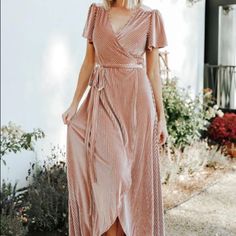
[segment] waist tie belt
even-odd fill
[[[90,76],[89,80],[89,84],[91,87],[91,97],[88,106],[88,117],[85,137],[86,153],[88,159],[89,165],[89,177],[91,186],[90,191],[90,201],[89,214],[93,217],[94,204],[92,183],[97,182],[97,178],[95,168],[94,158],[95,140],[95,135],[97,127],[98,113],[99,99],[101,91],[104,89],[106,80],[105,70],[103,69],[108,68],[143,68],[143,64],[132,63],[130,64],[104,64],[102,65],[98,64],[94,68]],[[93,225],[92,228],[93,231]]]

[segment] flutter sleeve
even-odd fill
[[[165,29],[165,28],[162,16],[159,10],[155,9],[154,8],[151,12],[149,25],[149,29],[147,35],[146,49],[148,50],[152,50],[152,48],[162,48],[168,45]]]
[[[88,39],[89,43],[93,43],[93,32],[95,23],[95,19],[97,11],[97,7],[95,3],[92,3],[90,6],[88,11],[86,20],[85,25],[83,29],[82,35],[83,37]]]

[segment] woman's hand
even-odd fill
[[[166,143],[168,137],[168,133],[166,125],[166,122],[161,120],[159,120],[158,123],[158,132],[159,144],[161,145],[165,144],[165,141]]]
[[[62,115],[62,117],[64,124],[68,125],[71,119],[75,114],[77,110],[77,107],[75,106],[70,106]]]

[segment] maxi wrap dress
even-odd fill
[[[167,45],[167,41],[162,17],[159,10],[143,5],[135,9],[127,22],[118,32],[114,32],[109,17],[108,11],[100,3],[91,3],[82,35],[90,41],[95,47],[96,64],[90,76],[89,81],[90,88],[85,99],[67,126],[67,174],[69,197],[68,201],[69,223],[69,236],[100,236],[107,231],[118,217],[126,236],[164,236],[164,223],[159,160],[159,150],[157,134],[157,118],[156,107],[152,88],[146,73],[144,52],[153,48],[161,48]]]

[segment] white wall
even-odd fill
[[[47,138],[37,146],[37,152],[38,158],[42,158],[41,147],[46,154],[51,144],[59,144],[63,147],[65,143],[66,127],[63,123],[61,117],[62,112],[66,109],[72,98],[76,84],[78,74],[85,50],[86,41],[81,36],[81,34],[86,15],[89,2],[83,2],[75,0],[68,1],[56,0],[49,0],[45,1],[39,0],[2,0],[2,72],[1,76],[2,80],[1,119],[1,124],[5,124],[10,120],[22,126],[23,129],[30,131],[34,128],[41,128],[46,132]],[[19,180],[19,186],[25,183],[29,161],[34,161],[36,154],[31,152],[25,151],[16,155],[13,154],[6,157],[7,162],[7,166],[1,165],[2,173],[1,177],[14,182],[15,178]]]
[[[2,178],[12,181],[19,180],[19,186],[24,185],[30,161],[34,161],[36,157],[40,159],[46,158],[47,151],[51,145],[58,144],[65,149],[66,135],[66,126],[62,123],[61,115],[70,103],[73,96],[79,71],[85,51],[86,41],[81,35],[87,13],[88,7],[92,1],[75,1],[49,0],[45,1],[39,0],[2,0],[2,81],[1,120],[4,125],[10,120],[22,126],[26,131],[30,131],[34,128],[42,128],[46,133],[47,137],[38,143],[36,153],[25,151],[16,155],[12,154],[6,157],[7,166],[2,165]],[[186,0],[170,0],[154,1],[148,0],[143,3],[160,9],[165,21],[169,45],[167,49],[170,53],[170,65],[173,74],[181,78],[181,86],[192,86],[193,94],[202,89],[204,28],[204,11],[205,1],[202,1],[191,7],[186,6]]]
[[[228,5],[232,7],[232,8],[226,16],[225,13],[224,15],[222,6],[219,7],[219,34],[218,39],[219,37],[218,46],[218,64],[227,65],[236,65],[236,29],[236,4],[231,4],[233,5]]]
[[[159,8],[164,17],[169,45],[167,49],[169,52],[169,65],[172,71],[172,75],[177,76],[180,80],[179,85],[186,88],[190,85],[190,91],[193,96],[202,91],[203,85],[203,76],[204,54],[204,47],[205,15],[205,0],[200,1],[192,5],[186,3],[186,0],[159,0],[152,6]],[[150,4],[151,3],[156,1],[149,0]]]

